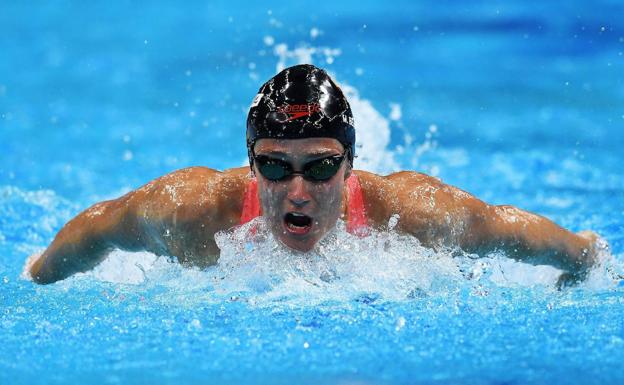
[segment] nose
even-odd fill
[[[296,175],[290,180],[288,188],[289,188],[287,197],[290,202],[294,205],[298,207],[303,207],[312,199],[307,188],[306,182],[301,175]]]

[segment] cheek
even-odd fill
[[[263,183],[259,183],[258,187],[260,203],[265,216],[270,216],[276,212],[275,208],[281,207],[278,203],[285,199],[287,192],[277,184],[268,185]]]
[[[334,210],[340,207],[342,198],[343,183],[337,182],[326,185],[320,186],[317,191],[317,200],[321,208],[328,210]]]

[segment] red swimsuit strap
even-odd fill
[[[347,231],[353,234],[362,236],[368,234],[368,220],[366,214],[362,189],[358,178],[353,172],[346,181],[348,205],[347,210]],[[241,226],[262,214],[258,193],[257,180],[253,177],[249,182],[245,191],[243,201],[243,208],[240,221]]]
[[[260,202],[258,197],[258,193],[257,182],[256,178],[251,178],[247,186],[244,194],[242,214],[241,213],[240,224],[242,225],[261,215],[261,209]]]
[[[367,235],[369,231],[368,223],[362,190],[359,179],[354,173],[353,173],[346,179],[348,205],[347,210],[347,231],[352,234],[363,236]]]

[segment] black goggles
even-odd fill
[[[346,151],[344,154],[331,156],[311,161],[307,163],[303,166],[303,171],[294,171],[292,165],[285,161],[267,156],[263,155],[253,155],[253,159],[260,174],[267,179],[273,181],[280,181],[294,175],[302,175],[307,180],[315,182],[321,182],[331,179],[338,171],[346,156]]]

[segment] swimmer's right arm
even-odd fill
[[[205,266],[214,263],[218,251],[213,234],[237,224],[242,210],[242,194],[248,180],[248,168],[231,169],[221,172],[203,167],[191,167],[167,174],[115,200],[101,202],[82,212],[64,226],[47,249],[38,257],[31,257],[27,263],[27,269],[34,281],[41,284],[51,283],[68,277],[73,274],[90,270],[103,260],[114,248],[129,251],[146,251],[161,255],[177,257],[180,262],[198,266]]]
[[[109,252],[116,248],[127,250],[137,250],[141,248],[141,239],[135,218],[130,214],[129,203],[132,192],[118,199],[98,203],[76,216],[61,229],[47,249],[30,264],[29,272],[34,282],[41,284],[48,284],[65,278],[75,273],[90,270],[103,260]]]

